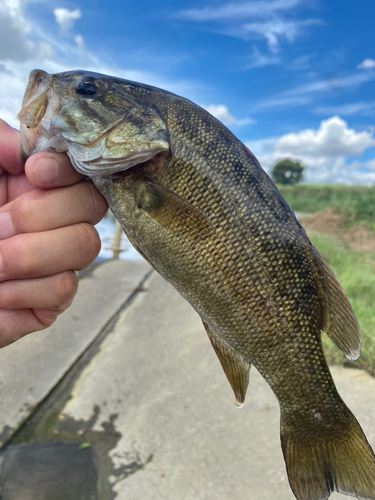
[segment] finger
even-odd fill
[[[78,270],[86,268],[94,261],[100,250],[101,245],[100,238],[96,230],[92,225],[84,223],[74,225],[39,233],[30,233],[19,235],[0,241],[0,281],[15,279],[31,278],[54,275],[64,271],[73,269]]]
[[[20,173],[24,170],[24,163],[21,157],[20,139],[18,131],[8,125],[4,120],[0,119],[0,171],[5,170],[12,174],[16,175]]]
[[[6,174],[6,203],[10,202],[15,199],[21,196],[25,193],[35,189],[28,180],[24,172],[17,175],[12,175],[5,172],[0,178],[1,180]]]
[[[27,309],[31,308],[46,309],[51,309],[57,313],[63,312],[71,303],[77,291],[78,283],[78,277],[74,271],[66,271],[55,275],[31,279],[11,280],[0,283],[0,309]]]
[[[74,169],[67,155],[60,153],[41,152],[33,155],[26,162],[25,167],[26,175],[33,186],[42,189],[69,186],[77,183],[85,178]]]
[[[14,310],[0,309],[0,348],[4,347],[14,342],[24,336],[30,333],[42,330],[52,325],[56,320],[60,313],[57,311],[52,311],[48,309],[22,309]]]
[[[0,211],[0,240],[12,237],[17,234],[46,231],[83,222],[87,222],[91,224],[97,224],[104,216],[107,210],[107,204],[104,198],[95,187],[92,182],[81,182],[70,187],[51,190],[37,190],[31,191],[9,203]]]

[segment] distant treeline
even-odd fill
[[[278,188],[292,209],[297,212],[314,213],[331,208],[337,213],[345,214],[348,224],[358,224],[363,223],[369,228],[375,230],[375,187],[332,185],[318,185],[301,184],[297,185],[279,185]]]

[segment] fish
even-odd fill
[[[312,244],[292,211],[256,158],[222,123],[196,104],[171,92],[147,85],[87,71],[77,70],[54,74],[35,69],[30,75],[19,116],[23,158],[40,151],[66,152],[76,170],[94,182],[135,248],[197,311],[234,393],[237,407],[243,405],[248,385],[251,365],[255,366],[274,392],[280,406],[280,437],[290,486],[297,500],[323,500],[335,491],[362,499],[375,499],[375,456],[357,420],[338,394],[322,349],[322,331],[351,361],[359,356],[361,347],[359,326],[345,293],[330,268]]]

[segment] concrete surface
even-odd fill
[[[295,499],[288,486],[279,440],[279,408],[275,397],[255,369],[251,373],[247,401],[241,410],[235,407],[232,393],[198,316],[173,288],[157,275],[153,274],[144,293],[124,312],[112,334],[107,337],[97,355],[82,373],[60,415],[59,423],[56,427],[57,435],[67,424],[90,422],[90,431],[82,431],[88,439],[95,433],[101,433],[105,441],[105,426],[118,435],[109,452],[111,471],[102,481],[110,483],[107,490],[100,490],[100,498],[127,500],[227,500],[235,498],[241,500],[290,500]],[[333,372],[342,395],[359,419],[371,443],[375,446],[375,380],[361,371],[335,368]],[[331,498],[346,498],[335,493]],[[139,465],[131,470],[129,464]]]
[[[69,473],[65,460],[54,461],[52,449],[77,450],[77,443],[83,444],[86,451],[88,487],[65,494],[66,500],[85,500],[91,498],[101,500],[275,500],[294,500],[287,481],[279,440],[279,408],[275,397],[255,369],[251,371],[247,401],[242,409],[236,409],[231,390],[198,316],[173,288],[154,272],[132,302],[123,311],[113,329],[104,339],[97,352],[70,383],[68,393],[53,392],[30,420],[27,432],[19,432],[17,444],[3,450],[0,484],[3,492],[11,491],[17,479],[17,470],[23,473],[22,485],[28,484],[21,497],[3,496],[7,500],[59,500],[61,490],[55,487],[64,478],[68,485],[75,484],[76,475]],[[28,356],[25,348],[18,347],[22,357],[20,370],[7,361],[12,370],[14,395],[8,397],[13,412],[29,401],[28,387],[34,387],[32,394],[45,394],[53,384],[48,378],[62,377],[65,368],[77,358],[76,350],[83,350],[93,335],[88,329],[100,330],[97,322],[105,323],[104,316],[122,305],[119,294],[128,295],[149,268],[141,263],[134,264],[116,262],[99,267],[92,280],[84,278],[80,291],[91,305],[76,306],[74,315],[79,314],[84,328],[86,340],[78,341],[83,334],[71,317],[66,316],[60,322],[61,334],[46,334],[46,339],[56,335],[57,347],[47,350],[39,338]],[[375,379],[363,372],[353,369],[333,368],[333,374],[341,394],[360,422],[371,444],[375,447]],[[56,465],[47,473],[44,449],[51,453],[50,461]],[[49,481],[50,489],[46,490],[41,479],[40,470]],[[66,350],[65,362],[60,361],[59,349]],[[4,421],[6,414],[2,400],[0,418]],[[24,464],[21,458],[27,448],[29,459]],[[334,493],[330,500],[349,498]],[[123,279],[128,280],[121,291],[117,288]],[[96,491],[92,486],[92,477],[97,477]],[[98,297],[95,305],[87,294]],[[17,353],[12,353],[13,364],[17,363]],[[115,299],[118,306],[107,309]],[[55,371],[51,367],[55,364],[60,367]],[[71,339],[76,343],[68,349]],[[39,354],[38,347],[46,349]]]
[[[0,350],[0,446],[4,443],[31,413],[36,405],[44,399],[93,341],[109,321],[125,303],[150,270],[150,266],[142,261],[108,261],[96,267],[91,274],[81,280],[76,298],[72,306],[48,329],[28,336],[13,344]]]
[[[83,447],[77,443],[25,443],[20,445],[8,447],[6,454],[1,457],[1,484],[0,497],[4,500],[69,500],[73,498],[79,500],[98,500],[97,493],[97,472],[93,460],[91,447]]]

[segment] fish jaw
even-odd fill
[[[63,152],[67,150],[67,145],[65,140],[55,133],[52,137],[51,130],[51,125],[52,119],[60,107],[60,100],[57,94],[53,90],[51,83],[52,76],[42,70],[33,70],[30,74],[28,83],[22,103],[22,108],[18,116],[20,122],[21,148],[22,156],[24,160],[33,154],[39,151],[48,151]]]
[[[22,157],[26,160],[31,155],[40,151],[67,152],[76,170],[87,177],[107,176],[124,172],[141,164],[145,164],[161,154],[166,155],[170,148],[168,131],[166,125],[156,112],[135,103],[127,96],[120,93],[99,74],[84,72],[69,72],[51,75],[41,70],[33,70],[30,75],[21,110],[18,116],[20,123]],[[85,80],[94,83],[98,91],[95,95],[83,96],[79,94],[79,88]]]

